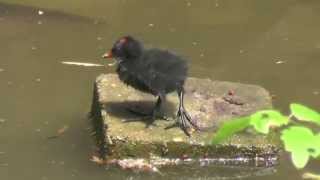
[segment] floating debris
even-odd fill
[[[35,80],[36,82],[40,82],[42,80],[40,78],[36,78]]]
[[[90,161],[91,161],[98,164],[99,165],[106,165],[107,163],[107,161],[94,155],[92,157],[91,155]]]
[[[172,32],[176,32],[176,28],[172,27],[168,29],[170,30],[168,31]]]
[[[102,37],[97,37],[97,40],[100,41],[102,40]]]
[[[1,163],[0,166],[6,166],[6,167],[10,165],[7,163]]]
[[[37,24],[40,25],[42,24],[42,21],[38,21]]]
[[[278,64],[282,64],[286,62],[285,61],[279,60],[274,63]]]
[[[97,19],[93,21],[94,26],[95,25],[99,24],[99,19],[98,21]]]
[[[1,69],[0,67],[0,72],[3,72],[4,70],[5,69]]]
[[[57,134],[60,135],[61,135],[66,132],[66,130],[70,127],[66,125],[64,126],[57,131]]]
[[[151,23],[147,25],[150,27],[154,27],[154,24]]]
[[[48,139],[52,139],[57,138],[63,135],[69,128],[70,127],[66,125],[65,124],[62,128],[58,129],[56,135],[50,136],[49,135]]]
[[[38,10],[38,15],[43,15],[44,13],[44,11],[40,10]]]
[[[1,124],[6,122],[6,119],[0,118],[0,124]]]
[[[111,66],[109,67],[116,65],[118,63],[116,61],[112,63],[109,63],[108,66]]]
[[[314,173],[306,172],[308,173],[304,173],[302,176],[303,179],[309,179],[320,180],[320,174],[312,174]]]
[[[82,66],[89,67],[100,67],[105,65],[92,63],[79,62],[67,61],[63,61],[60,63],[70,65]]]

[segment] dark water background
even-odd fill
[[[248,168],[232,168],[217,167],[200,171],[192,171],[192,167],[183,167],[166,170],[165,177],[155,174],[127,172],[116,169],[107,170],[94,164],[87,159],[94,150],[94,144],[90,136],[86,114],[91,106],[92,84],[96,76],[102,73],[115,71],[113,67],[82,67],[63,65],[61,61],[76,61],[108,64],[99,57],[110,47],[115,39],[124,34],[130,34],[145,42],[146,46],[167,48],[182,54],[190,60],[190,76],[255,84],[266,87],[275,97],[275,107],[287,113],[289,102],[299,102],[319,110],[320,106],[320,1],[314,0],[274,0],[264,1],[252,0],[230,1],[207,0],[199,1],[154,1],[142,0],[140,1],[116,1],[101,3],[100,10],[103,6],[106,13],[98,18],[81,17],[55,11],[43,10],[44,14],[39,16],[37,8],[0,4],[0,153],[0,180],[42,180],[57,179],[61,180],[114,179],[218,179],[223,177],[253,179],[301,179],[301,172],[294,169],[289,159],[285,155],[279,166],[274,169],[261,169],[250,175],[244,173]],[[57,130],[65,126],[69,127],[63,136],[49,141],[47,137],[56,134]],[[312,161],[305,170],[319,170],[320,164]]]

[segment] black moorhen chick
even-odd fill
[[[130,36],[124,36],[115,42],[110,52],[103,55],[103,58],[116,58],[117,67],[116,71],[121,81],[143,92],[149,93],[155,96],[158,96],[158,99],[153,110],[150,115],[153,123],[160,111],[162,102],[164,102],[166,94],[175,91],[178,93],[179,99],[179,106],[177,114],[178,119],[177,124],[184,132],[186,135],[190,136],[188,129],[192,126],[196,129],[198,129],[197,125],[193,123],[192,119],[185,109],[183,101],[184,97],[184,83],[187,76],[187,69],[188,69],[186,61],[182,58],[166,50],[154,49],[145,49],[139,41]]]

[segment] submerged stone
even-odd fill
[[[258,110],[272,108],[271,96],[265,89],[259,86],[228,82],[218,81],[213,81],[209,79],[188,78],[185,85],[185,106],[194,121],[201,127],[201,131],[196,131],[192,133],[191,137],[187,137],[179,127],[164,129],[175,123],[178,104],[178,98],[175,92],[167,95],[167,101],[164,107],[164,113],[170,120],[155,120],[155,126],[146,127],[148,119],[144,119],[130,112],[133,111],[150,112],[154,105],[156,98],[151,95],[140,92],[122,83],[115,74],[103,74],[97,77],[94,87],[94,93],[91,114],[97,145],[100,151],[100,155],[105,159],[115,159],[119,160],[124,159],[141,158],[145,159],[152,164],[158,166],[189,163],[212,164],[235,165],[270,166],[278,162],[278,150],[272,138],[261,135],[244,132],[233,136],[224,143],[219,145],[214,145],[210,144],[211,139],[216,131],[223,122],[228,121],[235,117],[248,115]]]

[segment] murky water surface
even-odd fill
[[[273,169],[260,169],[251,173],[242,173],[250,169],[216,167],[199,171],[192,171],[192,167],[181,167],[167,170],[165,175],[126,172],[116,169],[105,170],[89,161],[89,156],[94,150],[93,142],[89,135],[89,126],[86,115],[90,107],[93,81],[98,74],[113,71],[114,67],[80,67],[61,64],[61,61],[76,61],[108,64],[99,57],[111,46],[113,41],[123,34],[130,34],[144,41],[146,46],[168,48],[190,59],[190,76],[257,84],[262,85],[275,95],[275,107],[287,112],[289,102],[300,102],[319,110],[320,104],[320,20],[320,1],[284,0],[280,1],[272,0],[267,1],[249,0],[233,1],[229,0],[179,1],[107,1],[98,6],[100,13],[103,6],[106,10],[96,18],[88,18],[55,11],[43,10],[43,14],[39,13],[37,8],[33,8],[0,4],[0,143],[0,179],[7,180],[42,180],[57,179],[61,180],[112,179],[217,179],[225,177],[255,179],[301,179],[301,172],[294,169],[288,158],[284,157],[280,165]],[[64,127],[65,131],[61,137],[54,139],[46,138],[55,134]],[[305,169],[316,170],[320,165],[313,162]]]

